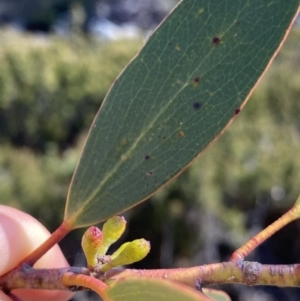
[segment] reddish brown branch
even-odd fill
[[[246,261],[242,262],[232,261],[227,262],[212,264],[187,268],[172,269],[152,270],[116,269],[100,274],[95,278],[87,268],[79,268],[75,267],[58,269],[34,269],[25,265],[6,274],[0,277],[0,289],[7,291],[20,288],[35,289],[62,290],[81,290],[85,288],[91,289],[104,296],[108,285],[117,280],[132,277],[165,279],[179,282],[195,288],[201,285],[228,283],[236,283],[248,285],[271,285],[283,287],[300,287],[300,264],[286,265],[263,265],[257,262],[250,262]]]
[[[33,266],[35,262],[39,259],[49,250],[62,239],[65,235],[69,233],[72,229],[71,225],[64,221],[51,235],[47,240],[30,254],[17,265],[26,264],[32,266]]]
[[[120,270],[112,270],[107,272],[101,279],[109,283],[116,280],[129,277],[150,278],[168,279],[173,281],[177,281],[195,288],[200,284],[204,285],[228,283],[237,283],[251,286],[256,285],[271,285],[283,287],[296,287],[300,286],[300,264],[286,265],[263,265],[257,262],[247,262],[249,261],[239,262],[231,261],[229,262],[219,263],[193,267],[189,268],[157,270],[134,270],[130,269]]]
[[[13,289],[23,288],[28,289],[36,289],[59,290],[67,290],[68,288],[62,285],[61,280],[62,275],[67,272],[70,268],[54,269],[34,269],[27,265],[23,265],[15,269],[0,277],[0,289],[4,290],[9,291]]]
[[[242,260],[257,247],[267,239],[270,237],[279,230],[289,223],[299,218],[300,211],[298,201],[291,209],[273,223],[259,233],[248,241],[248,242],[235,251],[232,255],[230,259],[231,260],[235,261]]]
[[[77,274],[70,272],[66,272],[62,277],[62,283],[64,286],[72,288],[73,287],[82,288],[82,287],[90,289],[96,292],[102,299],[107,300],[108,300],[106,293],[106,291],[108,287],[105,283],[91,276],[89,276],[81,274]]]

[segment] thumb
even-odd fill
[[[0,205],[0,275],[2,275],[14,268],[18,263],[28,255],[49,237],[50,233],[35,219],[29,215],[16,209],[6,206]],[[65,291],[35,290],[29,289],[19,289],[11,291],[16,295],[24,301],[30,300],[43,301],[53,300],[60,301],[65,301],[72,297],[72,293]],[[68,264],[61,251],[58,245],[54,245],[34,266],[36,268],[56,268],[67,267]],[[1,290],[0,293],[0,300],[3,301],[10,300]]]

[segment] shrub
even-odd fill
[[[9,141],[18,146],[25,146],[44,151],[48,142],[53,142],[61,149],[73,143],[79,132],[90,124],[95,113],[102,101],[108,89],[117,75],[137,51],[141,44],[141,41],[122,41],[106,43],[75,37],[65,40],[55,36],[47,38],[43,36],[36,37],[28,35],[24,36],[14,33],[2,32],[0,38],[4,41],[0,47],[0,121],[1,127],[0,140]]]

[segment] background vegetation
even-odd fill
[[[144,237],[152,242],[152,250],[147,259],[135,267],[153,268],[191,265],[226,260],[231,252],[255,233],[283,213],[295,200],[299,193],[300,165],[299,151],[300,147],[300,73],[300,29],[295,28],[281,52],[250,101],[229,130],[181,176],[158,193],[149,201],[125,214],[129,224],[126,239]],[[111,83],[142,45],[140,40],[109,42],[104,43],[90,38],[72,35],[65,39],[54,36],[47,37],[26,35],[3,29],[0,34],[0,187],[1,203],[19,208],[33,215],[51,230],[58,226],[62,218],[67,189],[89,126]],[[251,258],[266,263],[299,263],[300,245],[296,239],[300,224],[296,222],[262,246]],[[230,286],[229,291],[235,300],[297,300],[297,290],[283,289],[279,291],[275,288],[258,292],[253,289]],[[72,263],[79,249],[80,231],[65,239],[62,245]]]

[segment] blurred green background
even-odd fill
[[[226,260],[232,251],[287,210],[299,195],[300,167],[300,100],[300,27],[295,26],[285,45],[248,103],[237,119],[221,138],[216,142],[183,174],[156,194],[148,201],[125,213],[128,223],[128,229],[123,240],[144,237],[152,242],[152,250],[148,258],[135,266],[139,268],[180,267]],[[66,37],[55,34],[41,35],[17,31],[9,27],[1,27],[0,32],[0,187],[1,203],[21,209],[36,217],[52,232],[62,221],[65,201],[70,181],[90,124],[112,82],[144,43],[142,38],[115,40],[99,39],[75,30]],[[300,223],[295,222],[259,248],[250,258],[265,263],[291,263],[300,262]],[[282,289],[256,290],[238,286],[225,286],[234,300],[297,300],[299,296],[298,290]],[[68,236],[61,244],[71,264],[80,263],[80,236],[83,231],[79,230]]]

